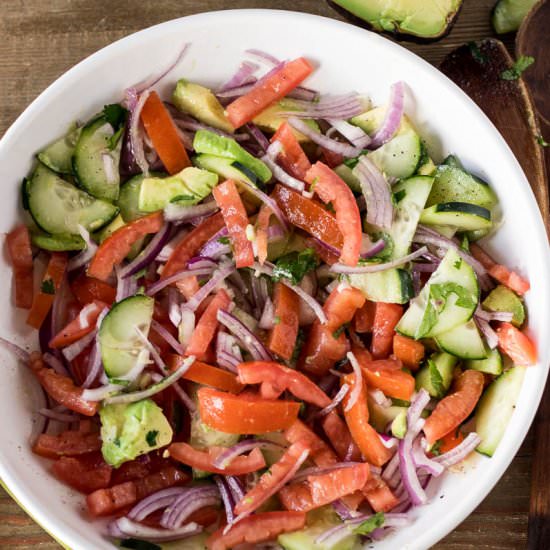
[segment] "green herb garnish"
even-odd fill
[[[309,272],[317,268],[319,261],[316,253],[313,249],[309,248],[299,252],[292,252],[281,257],[277,260],[273,271],[272,278],[277,281],[283,278],[290,280],[294,284],[299,284],[305,275]]]
[[[159,433],[158,430],[152,430],[147,432],[146,436],[146,440],[148,444],[151,448],[155,446],[157,441],[157,437]]]
[[[531,56],[520,56],[514,63],[512,67],[502,72],[500,76],[502,80],[512,81],[519,79],[522,73],[529,67],[534,63],[535,59]]]
[[[549,147],[550,145],[550,143],[547,142],[542,135],[540,135],[540,134],[536,136],[537,142],[540,146],[545,147]]]
[[[383,512],[378,512],[357,526],[353,531],[354,534],[363,535],[367,535],[384,524],[385,518]]]
[[[45,294],[54,295],[55,293],[55,287],[54,283],[52,279],[46,279],[42,281],[41,286],[41,292]]]

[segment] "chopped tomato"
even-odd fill
[[[119,228],[101,243],[87,270],[88,276],[104,281],[108,279],[112,272],[114,267],[121,264],[124,259],[129,253],[133,244],[144,237],[148,234],[156,233],[161,229],[164,222],[162,212],[155,212],[127,224]]]
[[[50,310],[53,303],[54,297],[60,286],[65,275],[67,264],[67,257],[66,253],[58,252],[52,252],[46,271],[43,277],[40,290],[34,295],[32,305],[27,318],[27,324],[39,330]]]
[[[419,368],[420,364],[424,357],[425,350],[424,349],[424,345],[420,342],[402,335],[396,333],[393,337],[393,355],[402,362],[404,366],[414,372]]]
[[[52,466],[52,471],[59,479],[77,490],[87,494],[99,489],[108,487],[111,481],[112,467],[105,463],[101,453],[97,452],[88,455],[84,455],[77,457],[67,457],[63,456],[56,461]]]
[[[321,147],[322,158],[330,168],[334,168],[340,165],[344,162],[345,158],[344,156],[338,153],[332,151],[328,149]]]
[[[222,526],[207,539],[207,546],[208,550],[229,550],[243,543],[256,544],[274,539],[280,534],[299,530],[304,528],[306,520],[306,513],[294,512],[275,511],[255,514],[245,518],[232,526],[226,534],[224,534],[225,526]]]
[[[298,371],[287,367],[275,362],[263,361],[242,362],[238,367],[238,371],[239,381],[243,384],[268,384],[271,391],[275,392],[274,398],[276,398],[286,390],[290,391],[294,396],[301,400],[315,405],[321,408],[328,406],[332,400],[321,390],[317,384]]]
[[[101,446],[101,441],[99,433],[92,433],[84,434],[78,431],[74,431],[68,430],[57,435],[43,434],[39,435],[37,440],[33,447],[33,452],[41,456],[49,458],[58,458],[64,456],[73,456],[82,455],[100,450]]]
[[[358,263],[362,241],[362,230],[360,213],[353,193],[347,184],[332,170],[326,165],[319,161],[307,172],[306,181],[311,184],[313,189],[326,204],[331,203],[336,213],[336,220],[343,237],[343,244],[340,261],[347,265],[354,266]]]
[[[33,262],[31,244],[28,228],[24,225],[21,225],[7,234],[6,239],[7,247],[13,268],[15,289],[15,305],[19,308],[30,309],[33,302]]]
[[[399,504],[399,500],[393,493],[384,480],[379,476],[372,476],[366,484],[362,491],[369,504],[375,512],[388,512]]]
[[[219,325],[217,318],[217,314],[219,310],[227,310],[232,300],[224,289],[220,289],[209,304],[196,325],[186,350],[186,356],[194,355],[198,360],[205,360],[208,348],[215,335]]]
[[[55,401],[71,410],[86,416],[94,416],[98,410],[98,403],[86,400],[82,398],[82,388],[76,386],[71,378],[58,373],[51,368],[45,367],[39,352],[31,354],[30,366],[41,385],[48,395],[52,397]]]
[[[342,377],[342,382],[349,384],[350,390],[344,399],[344,413],[348,427],[356,444],[367,461],[372,464],[379,467],[386,463],[392,456],[392,452],[383,444],[379,435],[376,431],[369,423],[369,413],[367,403],[367,397],[366,384],[363,383],[358,398],[350,410],[347,410],[347,406],[354,387],[356,383],[356,378],[355,374],[350,374]]]
[[[323,309],[327,317],[327,323],[322,325],[318,318],[314,321],[300,355],[298,364],[301,369],[318,376],[325,374],[338,361],[344,358],[349,346],[346,338],[342,330],[345,324],[350,322],[354,315],[356,310],[364,305],[365,299],[360,290],[349,287],[341,290],[337,287],[331,293],[324,304]]]
[[[366,333],[371,333],[373,329],[375,315],[376,303],[369,300],[366,300],[364,305],[356,311],[354,318],[354,331],[361,334]]]
[[[84,274],[82,274],[70,283],[70,287],[72,292],[78,301],[83,306],[95,300],[98,300],[107,304],[110,305],[115,302],[116,294],[116,289],[110,285],[100,280],[89,277]]]
[[[332,213],[325,209],[322,204],[315,200],[304,197],[301,193],[294,191],[283,185],[277,184],[272,194],[273,197],[289,222],[329,245],[340,250],[343,245],[343,237],[335,217]]]
[[[271,142],[279,141],[284,149],[279,156],[278,160],[284,169],[294,177],[300,180],[304,180],[307,172],[311,167],[311,163],[300,145],[290,125],[285,121],[279,127],[271,139]]]
[[[247,456],[239,456],[235,458],[223,469],[218,468],[213,465],[213,461],[227,449],[227,448],[212,446],[203,451],[198,450],[186,443],[181,442],[177,443],[172,443],[168,448],[168,452],[172,458],[187,465],[200,470],[225,475],[242,475],[256,471],[265,467],[265,461],[261,452],[258,448],[253,449]]]
[[[192,514],[188,517],[187,522],[191,523],[192,522],[196,523],[204,527],[207,527],[215,523],[218,519],[220,514],[220,510],[212,506],[206,506],[208,507],[201,508]]]
[[[54,349],[58,348],[62,348],[71,344],[80,339],[94,330],[100,313],[108,306],[104,303],[96,300],[82,308],[86,309],[84,318],[81,318],[82,313],[79,314],[49,342],[49,347]]]
[[[497,327],[496,331],[498,338],[498,345],[501,351],[510,357],[516,365],[528,366],[536,364],[537,360],[537,351],[533,342],[521,331],[509,323],[503,322]]]
[[[289,360],[292,356],[296,342],[299,325],[299,299],[293,291],[281,282],[276,282],[274,289],[274,315],[275,323],[270,331],[268,341],[268,346],[271,351],[284,359]]]
[[[137,460],[132,460],[124,463],[113,471],[112,476],[112,485],[117,485],[137,479],[143,478],[151,473],[151,469],[150,464]]]
[[[198,392],[200,417],[202,421],[210,427],[227,433],[246,434],[257,434],[286,429],[296,420],[300,407],[299,402],[265,400],[256,396],[238,395],[222,392],[209,388],[201,388]]]
[[[232,373],[199,361],[195,361],[183,374],[183,378],[197,383],[207,385],[225,391],[237,393],[243,388],[242,384],[238,381],[236,376]],[[173,371],[180,367],[184,360],[184,358],[173,353],[168,360],[168,368]]]
[[[375,371],[394,371],[401,370],[403,366],[402,362],[396,358],[382,359],[374,360],[368,350],[357,343],[352,346],[352,350],[358,361],[363,368]]]
[[[254,511],[281,488],[290,478],[294,476],[309,454],[309,447],[303,442],[299,441],[291,445],[284,453],[278,461],[271,465],[269,469],[263,474],[253,488],[248,491],[239,502],[237,502],[234,508],[235,513],[239,515],[248,515]]]
[[[312,237],[307,237],[304,241],[306,247],[313,248],[322,261],[326,263],[331,266],[338,262],[339,258],[339,255],[330,250],[319,241]]]
[[[469,416],[474,409],[483,391],[484,379],[483,373],[472,370],[465,370],[458,378],[455,382],[453,392],[442,399],[437,405],[425,422],[423,429],[428,441],[430,445],[450,432],[454,430]]]
[[[166,488],[187,483],[190,480],[188,475],[175,467],[169,466],[155,473],[148,475],[143,478],[130,481],[104,489],[97,490],[87,496],[86,501],[89,513],[94,517],[111,515],[120,510],[137,502],[153,493]]]
[[[310,448],[310,457],[318,467],[328,467],[339,461],[333,450],[318,436],[308,427],[298,419],[284,432],[285,439],[292,444],[301,441]]]
[[[332,410],[322,421],[322,426],[327,438],[335,450],[338,456],[342,460],[351,460],[355,461],[360,459],[359,449],[353,440],[348,427],[335,410]]]
[[[350,495],[364,487],[370,475],[370,465],[366,463],[360,463],[352,466],[335,469],[323,474],[307,476],[307,481],[292,484],[282,488],[279,493],[279,497],[284,507],[289,510],[307,512],[330,503],[345,496]]]
[[[268,256],[268,234],[270,218],[273,213],[271,209],[266,204],[262,204],[257,217],[255,229],[256,229],[256,245],[259,264],[263,265]]]
[[[277,69],[263,78],[247,93],[241,96],[226,107],[227,116],[233,127],[238,128],[251,121],[259,114],[273,103],[283,98],[301,83],[313,70],[312,65],[304,58],[300,58],[285,63]]]
[[[248,239],[246,232],[248,224],[248,219],[246,210],[243,204],[234,181],[230,179],[215,187],[212,192],[217,204],[221,210],[230,238],[232,244],[237,268],[249,267],[253,265],[254,261],[254,255],[252,246],[252,242]]]
[[[465,439],[463,434],[458,429],[453,431],[452,431],[439,440],[441,443],[439,447],[439,452],[442,454],[446,453],[450,451],[462,443]]]
[[[398,304],[379,302],[376,303],[373,329],[372,334],[371,351],[375,359],[388,357],[392,350],[393,343],[394,329],[403,314],[403,307]]]
[[[191,165],[188,155],[178,133],[177,128],[169,112],[156,92],[152,91],[145,102],[141,111],[141,119],[145,129],[153,145],[168,173],[173,174],[177,173]]]

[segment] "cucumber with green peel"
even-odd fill
[[[416,389],[417,391],[423,388],[433,397],[439,399],[445,396],[451,385],[453,378],[454,369],[459,360],[454,356],[444,352],[439,352],[431,355],[427,360],[425,365],[420,369],[416,375]]]
[[[440,349],[450,354],[463,359],[485,359],[487,356],[487,350],[474,321],[471,320],[466,323],[458,326],[449,331],[439,335],[435,339],[436,343]]]
[[[526,370],[525,366],[516,366],[506,371],[493,381],[485,391],[480,400],[475,413],[476,431],[481,438],[481,443],[477,446],[477,451],[488,456],[493,456],[506,430],[513,413],[520,394]]]
[[[257,187],[257,183],[258,179],[254,172],[249,171],[243,171],[242,165],[231,159],[226,158],[213,155],[202,154],[193,158],[193,163],[200,168],[216,174],[223,179],[232,179],[236,181],[243,181],[253,187]]]
[[[485,359],[475,360],[466,360],[465,365],[466,369],[476,370],[487,374],[496,375],[501,375],[503,368],[503,364],[502,357],[498,349],[491,349],[486,350],[487,356]]]
[[[511,312],[513,315],[511,323],[517,327],[521,327],[525,321],[525,310],[522,299],[510,289],[502,285],[499,285],[493,289],[485,299],[482,304],[485,309],[494,312]]]
[[[31,177],[25,181],[23,191],[25,198],[25,202],[34,220],[39,227],[50,234],[79,235],[78,226],[82,226],[89,231],[95,231],[110,222],[118,214],[118,208],[109,202],[97,199],[67,182],[40,162],[36,167]]]
[[[128,223],[142,217],[146,216],[148,213],[139,209],[139,199],[142,182],[147,177],[143,174],[140,174],[133,177],[123,184],[120,189],[119,197],[116,203],[120,209],[120,213],[125,223]],[[150,173],[150,176],[159,176],[162,174]]]
[[[414,295],[411,275],[407,270],[400,268],[393,268],[388,270],[371,273],[359,274],[352,274],[348,276],[350,285],[361,290],[368,300],[379,302],[406,304]]]
[[[361,193],[362,191],[361,186],[359,180],[355,174],[353,173],[353,169],[345,163],[334,168],[334,172],[349,186],[351,190],[357,193]]]
[[[403,406],[392,405],[388,407],[385,407],[375,402],[369,395],[368,399],[369,421],[378,432],[385,433],[388,426],[392,424],[397,417],[401,414],[406,414],[408,408]]]
[[[447,202],[445,203],[439,203],[424,209],[420,218],[420,222],[427,225],[450,226],[456,227],[460,231],[471,231],[475,230],[488,229],[492,227],[491,214],[490,210],[480,206],[463,202]]]
[[[394,419],[391,424],[391,431],[394,437],[401,439],[405,437],[407,429],[407,414],[405,411],[401,411]]]
[[[463,166],[460,160],[456,155],[450,154],[444,160],[442,164],[448,166],[456,168],[463,170]]]
[[[457,231],[457,228],[452,226],[438,225],[431,225],[431,229],[438,232],[439,233],[443,236],[447,238],[452,239],[455,235]]]
[[[100,244],[117,230],[126,225],[120,213],[110,222],[110,223],[102,228],[97,232],[93,236]]]
[[[103,320],[99,329],[99,345],[102,359],[106,374],[113,381],[127,379],[132,370],[139,367],[138,363],[149,360],[149,352],[135,329],[139,329],[147,338],[151,324],[154,306],[154,298],[142,295],[135,295],[114,304]]]
[[[80,135],[82,128],[74,126],[68,133],[39,152],[37,156],[40,161],[49,168],[57,173],[64,174],[72,174],[72,158],[76,144]]]
[[[86,247],[86,243],[80,235],[61,234],[53,235],[42,233],[30,232],[31,240],[32,244],[44,250],[53,251],[76,251],[84,249]]]

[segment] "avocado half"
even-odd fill
[[[331,6],[355,23],[365,24],[372,30],[389,33],[400,39],[425,42],[437,40],[445,36],[450,30],[457,16],[463,0],[328,0]]]

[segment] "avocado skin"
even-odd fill
[[[454,13],[451,13],[447,20],[447,24],[443,30],[437,35],[426,36],[419,34],[414,34],[396,29],[392,30],[382,30],[366,20],[348,11],[345,6],[349,0],[327,0],[328,5],[351,22],[356,25],[371,31],[388,35],[399,41],[406,41],[423,44],[437,41],[447,36],[451,30],[459,14],[463,4],[462,0]],[[422,0],[417,1],[422,2]]]

